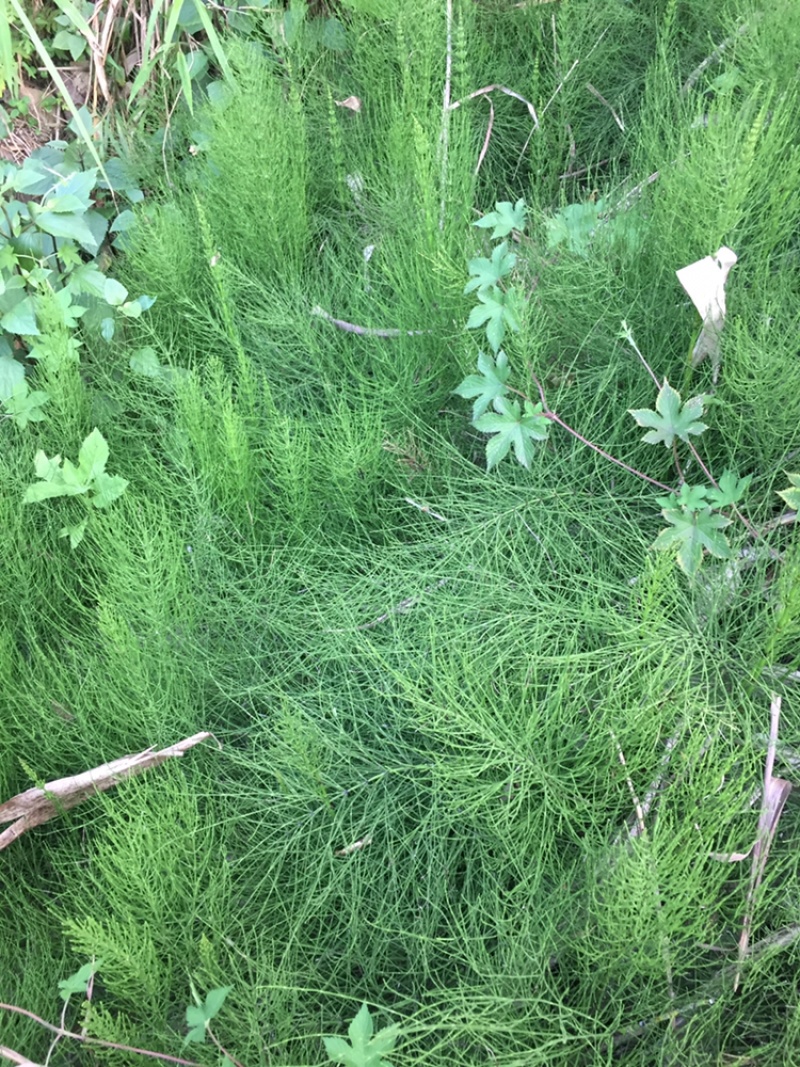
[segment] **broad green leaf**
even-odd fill
[[[789,507],[796,511],[800,511],[800,474],[796,473],[788,473],[787,475],[792,487],[782,491],[778,491],[778,495],[787,503]]]
[[[0,358],[0,401],[5,400],[13,396],[15,387],[20,383],[24,381],[25,375],[24,367],[15,359],[7,355],[2,355]]]
[[[84,995],[87,991],[89,982],[104,961],[100,958],[82,966],[79,970],[67,978],[58,982],[59,994],[66,1002],[72,994]]]
[[[44,415],[41,408],[49,399],[49,393],[40,390],[30,391],[24,376],[15,386],[11,397],[7,398],[3,403],[6,412],[14,418],[15,424],[24,430],[29,423],[43,421]]]
[[[156,378],[160,377],[162,369],[161,364],[155,351],[152,347],[148,346],[137,350],[130,359],[129,366],[134,372],[147,377]]]
[[[351,1043],[354,1048],[365,1047],[372,1037],[374,1032],[374,1024],[368,1008],[366,1004],[362,1004],[358,1012],[348,1027],[348,1035]]]
[[[109,343],[113,338],[115,330],[115,325],[113,317],[106,317],[102,319],[100,326],[102,337]]]
[[[510,274],[516,262],[516,254],[508,252],[507,242],[504,241],[495,248],[490,259],[479,257],[471,260],[468,265],[469,273],[473,276],[464,289],[465,294],[477,289],[482,290],[497,284],[502,278]]]
[[[597,227],[599,214],[604,210],[603,200],[578,203],[568,205],[551,218],[544,219],[547,232],[547,248],[551,249],[565,243],[570,251],[584,258],[588,257],[589,249]]]
[[[479,375],[469,375],[453,392],[466,399],[477,398],[473,407],[473,422],[489,408],[497,397],[505,395],[508,391],[506,383],[510,374],[510,369],[505,352],[501,350],[497,355],[496,361],[489,355],[479,351],[478,362]]]
[[[119,214],[111,225],[110,230],[111,233],[124,232],[129,230],[136,224],[136,217],[133,211],[126,209]]]
[[[689,486],[688,483],[682,483],[678,494],[672,493],[666,498],[656,498],[662,509],[670,510],[681,507],[684,511],[695,512],[709,507],[707,496],[710,489],[706,486]]]
[[[488,228],[495,227],[491,236],[494,239],[507,237],[514,230],[523,231],[525,226],[525,219],[527,210],[524,199],[520,198],[514,206],[509,202],[496,202],[495,211],[488,213],[481,219],[473,224],[480,228]]]
[[[752,480],[752,474],[740,480],[735,473],[726,469],[719,481],[719,489],[712,487],[708,489],[707,494],[712,506],[719,509],[730,506],[738,502],[747,490]]]
[[[61,458],[59,454],[49,459],[43,450],[38,450],[34,458],[34,465],[36,476],[42,479],[50,480],[58,474],[60,470]]]
[[[0,319],[0,328],[12,334],[17,334],[25,336],[38,336],[40,332],[37,327],[34,297],[28,296],[18,303]]]
[[[472,309],[467,324],[467,329],[475,329],[485,324],[487,337],[494,351],[498,351],[502,342],[507,324],[515,332],[520,329],[518,297],[513,287],[504,292],[494,286],[487,290],[483,289],[478,291],[477,295],[481,303]]]
[[[82,443],[79,453],[79,464],[78,469],[84,481],[90,481],[104,472],[109,454],[109,448],[105,439],[96,426]]]
[[[208,1020],[212,1019],[221,1009],[226,998],[233,988],[233,986],[228,986],[210,990],[206,997],[205,1006],[206,1016]]]
[[[86,307],[73,303],[73,294],[70,289],[65,287],[56,291],[54,295],[56,305],[58,306],[62,314],[62,320],[67,329],[73,330],[77,327],[79,320],[86,312]]]
[[[23,497],[23,503],[39,502],[57,497],[81,495],[89,490],[87,486],[82,487],[68,486],[62,482],[50,481],[43,481],[28,486]]]
[[[677,547],[677,558],[680,566],[689,577],[694,577],[702,563],[704,548],[717,558],[728,558],[730,554],[730,546],[725,536],[718,531],[730,525],[730,520],[707,509],[693,512],[681,509],[664,509],[662,513],[665,519],[672,525],[672,529],[661,531],[652,547],[658,551]]]
[[[653,427],[650,431],[644,435],[643,440],[649,443],[663,442],[667,448],[672,447],[675,436],[688,443],[690,434],[699,435],[708,427],[698,420],[703,413],[703,405],[706,397],[702,395],[694,397],[681,406],[680,394],[669,385],[666,378],[656,400],[656,411],[646,409],[628,410],[640,426]]]
[[[71,549],[75,549],[83,539],[87,525],[87,520],[85,519],[78,523],[68,526],[62,527],[59,533],[59,537],[69,537]]]
[[[43,211],[37,214],[35,221],[36,226],[52,236],[73,239],[83,246],[89,246],[95,250],[98,246],[86,216],[74,214],[59,214],[52,212]]]
[[[505,397],[498,397],[494,401],[495,412],[483,415],[474,421],[475,428],[494,435],[486,445],[487,465],[489,470],[504,458],[512,446],[519,463],[529,469],[534,453],[534,441],[543,441],[549,436],[549,420],[542,414],[543,408],[541,402],[534,406],[530,401],[525,400],[523,409],[518,401],[512,401]]]
[[[112,306],[121,306],[128,296],[128,291],[124,285],[112,278],[105,279],[103,295],[106,302]]]
[[[221,1008],[226,997],[233,987],[229,986],[210,990],[203,1005],[189,1005],[186,1010],[186,1021],[190,1028],[183,1043],[204,1043],[207,1024],[214,1018]]]

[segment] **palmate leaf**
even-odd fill
[[[739,501],[749,487],[752,480],[752,474],[740,480],[735,472],[726,469],[719,481],[719,488],[713,487],[707,490],[708,498],[714,508],[720,509],[731,506]]]
[[[364,1003],[348,1028],[349,1043],[344,1039],[339,1037],[323,1038],[325,1049],[330,1059],[347,1067],[389,1067],[389,1063],[381,1058],[393,1051],[399,1032],[399,1027],[395,1025],[384,1028],[373,1036],[374,1024],[366,1004]]]
[[[720,531],[730,524],[730,520],[706,507],[680,507],[681,498],[673,494],[659,503],[679,505],[662,509],[662,514],[673,528],[661,531],[652,547],[657,550],[677,549],[677,558],[680,566],[690,578],[694,577],[702,563],[704,548],[718,558],[730,558],[730,546],[726,538]],[[699,495],[696,487],[685,495],[685,499],[693,503],[698,502]],[[704,496],[707,491],[704,487],[700,487]]]
[[[515,264],[517,258],[514,253],[508,253],[508,243],[504,241],[495,248],[490,259],[479,257],[473,259],[468,263],[469,273],[473,276],[464,288],[464,294],[477,290],[481,291],[496,284],[504,277],[509,275]]]
[[[474,421],[475,428],[494,435],[486,445],[487,466],[489,470],[503,459],[512,447],[519,463],[529,469],[534,453],[534,441],[546,440],[549,432],[549,420],[542,414],[543,408],[541,402],[534,406],[531,402],[526,400],[522,409],[518,401],[512,401],[504,397],[497,397],[493,404],[496,413],[488,413]]]
[[[480,352],[478,358],[479,375],[470,375],[460,384],[454,392],[465,399],[477,398],[473,406],[473,422],[486,412],[497,397],[505,395],[508,391],[506,383],[510,374],[510,369],[505,351],[500,350],[495,361],[491,355]]]
[[[515,229],[521,232],[524,228],[527,210],[524,199],[520,198],[513,206],[510,202],[496,202],[495,211],[487,213],[484,217],[474,223],[475,227],[484,228],[495,227],[491,236],[494,239],[506,237]]]
[[[698,419],[703,415],[703,405],[706,398],[703,394],[692,398],[682,405],[680,395],[665,379],[656,401],[656,411],[648,409],[629,409],[629,412],[640,426],[651,427],[650,431],[644,435],[643,440],[649,443],[663,442],[667,448],[672,447],[675,436],[688,443],[690,434],[699,435],[708,427]]]
[[[26,380],[22,378],[13,388],[12,396],[7,399],[2,403],[8,415],[13,417],[17,426],[24,430],[29,422],[36,422],[43,421],[44,415],[41,408],[49,399],[49,393],[39,390],[30,391]]]
[[[485,324],[487,337],[494,351],[498,351],[505,335],[506,326],[516,333],[520,328],[520,296],[512,286],[505,293],[495,286],[488,289],[480,289],[477,294],[481,304],[472,309],[467,324],[468,329],[478,328]]]

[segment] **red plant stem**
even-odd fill
[[[10,1011],[30,1018],[60,1037],[68,1037],[89,1044],[131,1052],[158,1059],[187,1067],[203,1067],[199,1063],[170,1055],[116,1043],[78,1034],[53,1025],[30,1011],[15,1005],[0,1002],[0,1009]]]
[[[619,466],[643,480],[669,493],[674,492],[670,487],[654,479],[621,461],[605,451],[586,438],[567,424],[554,412],[549,409],[542,386],[533,373],[532,378],[537,387],[543,406],[543,415],[566,430],[583,444],[595,451],[609,461]],[[521,396],[526,396],[517,390],[511,390]]]
[[[711,483],[719,490],[719,486],[708,469],[691,441],[687,439],[687,442],[691,451],[698,462],[701,468]]]
[[[206,1029],[212,1041],[229,1060],[237,1067],[244,1067],[231,1053],[226,1050],[213,1033],[209,1024],[206,1024]]]

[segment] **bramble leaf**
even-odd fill
[[[477,290],[481,291],[496,284],[504,277],[510,274],[516,262],[516,254],[508,252],[508,243],[504,241],[495,248],[490,259],[480,257],[470,260],[468,266],[470,275],[474,275],[464,288],[464,294]]]
[[[788,473],[787,475],[792,487],[782,491],[778,491],[778,495],[787,503],[789,507],[796,511],[800,511],[800,474],[796,473]]]
[[[510,369],[505,351],[500,350],[495,361],[491,356],[479,351],[478,362],[479,375],[470,375],[460,384],[454,392],[464,398],[477,398],[473,407],[473,422],[486,412],[496,398],[507,393],[506,383],[510,374]]]
[[[534,441],[546,440],[549,432],[549,420],[542,414],[543,408],[541,402],[534,406],[529,400],[524,401],[524,411],[518,401],[511,401],[504,397],[499,397],[494,400],[495,413],[487,413],[474,421],[475,428],[494,435],[486,445],[487,466],[489,470],[504,458],[512,446],[518,462],[529,469],[534,453]]]
[[[513,206],[510,202],[496,202],[495,211],[488,213],[473,224],[477,227],[482,228],[495,227],[491,236],[494,239],[507,237],[513,230],[524,231],[527,209],[524,199],[520,198]]]
[[[381,1058],[393,1051],[400,1029],[396,1024],[385,1028],[373,1036],[374,1024],[366,1004],[363,1005],[349,1026],[348,1033],[350,1044],[341,1037],[323,1038],[326,1051],[330,1059],[347,1067],[389,1067],[389,1063]]]
[[[653,428],[642,437],[645,442],[656,444],[662,441],[668,448],[672,446],[675,436],[688,443],[689,434],[700,435],[708,426],[698,420],[703,413],[703,405],[706,397],[702,395],[689,399],[682,407],[680,395],[665,379],[656,401],[656,412],[649,409],[628,410],[639,425]]]

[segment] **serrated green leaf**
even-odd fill
[[[75,214],[60,214],[53,212],[42,211],[36,215],[35,222],[37,227],[52,236],[71,239],[76,241],[83,246],[96,250],[99,245],[95,238],[86,216]]]
[[[104,472],[109,454],[109,448],[105,439],[96,426],[91,433],[85,438],[80,448],[78,469],[86,482]]]
[[[680,508],[692,512],[708,507],[707,495],[708,491],[708,486],[689,486],[688,483],[682,483],[678,494],[672,493],[667,498],[656,498],[662,509],[669,510]]]
[[[136,373],[153,378],[157,378],[161,376],[162,370],[161,364],[155,351],[152,347],[146,346],[136,351],[130,359],[129,364],[130,368]]]
[[[730,506],[739,501],[749,487],[752,480],[752,474],[740,480],[735,473],[726,469],[719,481],[719,489],[712,487],[707,490],[708,499],[714,507],[719,509]]]
[[[509,275],[515,264],[517,258],[514,253],[509,253],[507,243],[505,241],[495,248],[490,259],[480,257],[470,260],[468,265],[469,273],[473,276],[464,289],[464,294],[477,290],[482,290],[497,284],[504,277]]]
[[[664,550],[678,546],[677,557],[680,566],[690,578],[694,577],[702,563],[704,548],[717,558],[728,558],[730,554],[730,547],[726,537],[718,531],[730,525],[730,520],[707,509],[702,511],[672,510],[664,509],[661,514],[674,528],[661,531],[652,547],[657,550]]]
[[[478,290],[477,296],[481,303],[472,309],[467,324],[468,329],[478,328],[485,324],[487,337],[494,351],[498,351],[502,342],[507,324],[515,332],[520,329],[519,312],[519,297],[513,287],[504,293],[494,285],[489,289]]]
[[[336,1063],[342,1063],[348,1065],[353,1065],[357,1062],[352,1048],[342,1037],[324,1037],[323,1042],[329,1059]]]
[[[4,401],[4,407],[7,413],[14,418],[15,424],[21,429],[25,429],[29,423],[43,421],[44,415],[41,408],[49,399],[49,394],[44,391],[30,391],[27,382],[23,377],[14,387],[12,395]]]
[[[118,215],[111,225],[109,232],[113,233],[124,232],[128,231],[134,227],[136,223],[136,215],[129,209],[125,209]]]
[[[348,1067],[389,1067],[388,1063],[380,1057],[391,1052],[399,1034],[399,1026],[393,1025],[385,1028],[373,1036],[374,1024],[366,1004],[364,1003],[348,1028],[351,1045],[341,1037],[323,1038],[326,1051],[331,1061],[344,1064]]]
[[[364,1003],[348,1027],[348,1035],[352,1044],[354,1049],[364,1048],[372,1037],[374,1030],[374,1024],[366,1003]]]
[[[520,198],[514,206],[509,202],[496,202],[495,211],[488,213],[481,219],[474,223],[475,227],[484,228],[495,227],[491,235],[493,239],[506,237],[515,229],[520,232],[524,230],[527,210],[524,199]]]
[[[36,323],[36,311],[33,297],[28,296],[18,303],[0,319],[0,328],[12,334],[18,334],[24,336],[40,336]]]
[[[487,465],[489,470],[504,458],[512,447],[519,463],[529,469],[534,453],[534,441],[546,440],[549,432],[549,420],[542,414],[543,408],[541,403],[534,406],[530,401],[524,401],[524,411],[518,401],[512,401],[504,397],[499,397],[494,400],[495,413],[486,413],[474,422],[475,427],[483,432],[495,434],[486,445]]]
[[[800,511],[800,474],[796,473],[788,473],[787,475],[792,487],[782,491],[778,491],[778,495],[786,502],[789,507],[796,511]]]
[[[649,444],[663,442],[667,448],[672,447],[675,436],[688,443],[690,434],[699,435],[708,427],[704,423],[697,421],[703,413],[704,396],[697,396],[688,400],[682,407],[680,395],[665,379],[656,402],[656,411],[646,409],[628,410],[639,425],[653,428],[641,438]]]
[[[18,361],[7,355],[2,355],[0,358],[0,401],[5,400],[13,395],[15,386],[24,381],[25,375],[24,367]]]
[[[102,472],[94,480],[92,486],[94,493],[91,499],[92,505],[99,509],[107,507],[122,495],[130,482],[119,476],[112,476]]]
[[[491,406],[496,397],[505,395],[508,391],[505,384],[510,374],[510,369],[505,351],[497,352],[496,363],[491,355],[480,352],[478,358],[478,368],[481,375],[470,375],[453,392],[466,399],[477,398],[473,407],[473,422]]]

